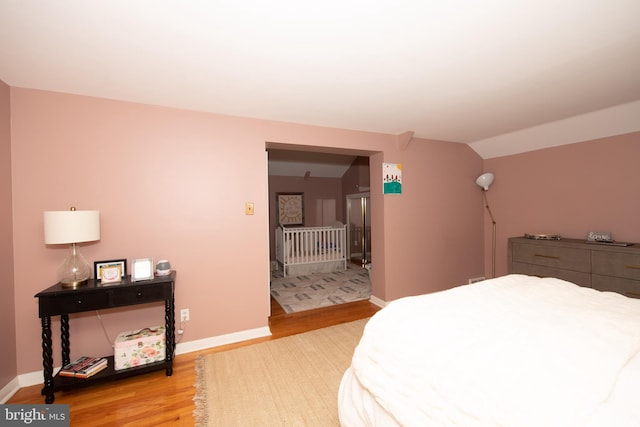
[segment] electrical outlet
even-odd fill
[[[188,321],[190,320],[190,316],[189,309],[187,308],[183,309],[181,309],[180,313],[182,322]]]

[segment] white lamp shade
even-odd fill
[[[487,191],[492,184],[494,180],[494,174],[492,173],[484,173],[476,179],[476,184],[481,187],[486,191]]]
[[[67,244],[100,240],[100,226],[99,211],[84,211],[71,210],[67,211],[44,211],[44,222],[45,244]]]

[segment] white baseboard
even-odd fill
[[[0,404],[3,404],[7,402],[20,388],[18,377],[16,377],[0,390]]]
[[[271,330],[267,327],[260,328],[212,337],[202,339],[183,343],[179,343],[176,347],[176,355],[183,354],[215,347],[223,345],[230,344],[271,335]]]
[[[269,327],[263,327],[249,330],[182,343],[176,344],[176,355],[183,354],[219,346],[272,335]],[[0,391],[0,403],[4,403],[12,397],[20,388],[43,384],[43,372],[41,370],[19,375],[15,378]],[[60,367],[54,367],[54,373],[58,371]]]
[[[388,303],[372,295],[370,298],[370,302],[382,308],[384,308]]]

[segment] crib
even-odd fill
[[[318,272],[328,272],[347,269],[346,226],[341,224],[338,226],[308,227],[286,227],[279,225],[276,231],[276,260],[283,269],[284,276],[291,275],[303,275]]]

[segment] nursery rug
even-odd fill
[[[326,273],[316,273],[305,275],[283,277],[282,269],[272,272],[271,285],[271,295],[280,305],[286,313],[290,313],[368,299],[371,295],[371,285],[367,269],[349,265],[347,270],[337,271]]]
[[[352,322],[213,354],[199,356],[196,362],[196,389],[194,418],[196,426],[204,427],[225,426],[339,426],[337,404],[339,385],[345,370],[349,367],[353,353],[368,319],[363,319]]]

